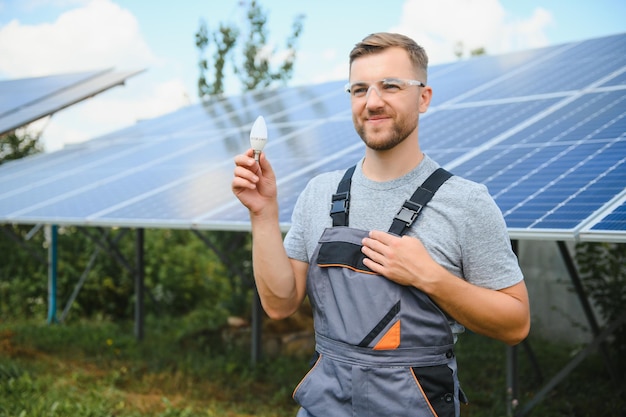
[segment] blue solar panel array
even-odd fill
[[[0,134],[7,133],[64,108],[122,83],[129,77],[138,73],[140,71],[128,72],[113,72],[111,68],[106,70],[82,72],[21,79],[0,81]]]
[[[64,74],[44,77],[40,77],[0,81],[0,115],[4,115],[10,112],[25,106],[40,99],[51,95],[61,89],[66,87],[83,81],[98,74],[95,70],[91,72]]]
[[[486,184],[502,210],[512,238],[572,239],[626,241],[626,33],[612,36],[499,56],[487,56],[431,67],[429,80],[434,92],[433,104],[421,120],[420,141],[424,151],[456,174]],[[291,210],[300,191],[311,177],[324,171],[348,168],[363,155],[363,145],[352,126],[349,98],[342,90],[345,80],[321,84],[256,92],[189,107],[50,154],[40,155],[0,166],[0,222],[73,224],[111,226],[248,230],[248,213],[230,193],[234,155],[248,149],[250,126],[259,114],[265,116],[270,140],[265,149],[279,179],[280,220],[285,230],[289,227]]]

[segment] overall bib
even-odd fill
[[[361,241],[369,232],[348,227],[349,189],[354,166],[346,172],[332,201],[331,212],[334,227],[325,229],[314,252],[308,271],[307,290],[313,309],[316,338],[316,362],[294,391],[293,397],[301,406],[297,417],[454,417],[459,415],[461,391],[458,383],[453,335],[447,317],[427,295],[412,287],[401,286],[375,273],[364,266]],[[452,175],[440,168],[421,185],[395,216],[390,232],[399,235],[405,234],[439,186]]]

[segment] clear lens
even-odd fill
[[[361,81],[350,84],[349,83],[345,85],[345,90],[354,98],[368,97],[370,90],[374,89],[381,99],[385,96],[392,95],[404,90],[412,85],[424,86],[423,82],[416,80],[407,80],[391,78],[387,79],[384,79],[371,84]]]

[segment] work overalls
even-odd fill
[[[458,381],[453,336],[447,317],[426,294],[412,287],[401,286],[375,273],[364,266],[361,241],[369,232],[348,227],[349,189],[354,167],[346,172],[332,201],[331,212],[334,227],[325,229],[314,253],[308,270],[307,291],[313,308],[317,361],[294,391],[294,399],[302,406],[297,417],[409,417],[454,417],[460,414],[459,397],[461,393]],[[451,174],[441,168],[421,185],[395,216],[390,232],[401,236],[408,229],[437,189]]]

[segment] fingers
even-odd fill
[[[254,158],[253,150],[249,149],[246,153],[235,156],[234,161],[235,162],[234,177],[230,187],[236,195],[240,191],[247,189],[253,189],[262,188],[267,190],[275,187],[275,176],[272,168],[264,153],[261,153],[258,163]]]
[[[383,264],[389,250],[388,243],[385,243],[386,235],[391,236],[386,233],[378,231],[371,231],[368,236],[362,240],[362,252],[366,257],[370,259],[374,262],[378,264]]]
[[[363,261],[367,266],[371,268],[373,266],[370,264],[367,262],[373,262],[379,265],[383,265],[385,260],[385,256],[379,252],[367,246],[363,246],[360,251],[367,257]]]
[[[250,148],[246,153],[242,154],[236,155],[234,159],[235,165],[238,166],[244,167],[248,169],[253,169],[253,168],[256,163],[256,162],[253,156],[253,152]]]
[[[234,161],[236,166],[240,166],[248,169],[252,171],[257,175],[261,175],[262,172],[273,176],[273,170],[270,163],[265,156],[265,152],[261,152],[258,163],[254,158],[254,154],[252,149],[249,149],[246,153],[235,156]]]
[[[388,250],[388,246],[390,246],[397,237],[385,232],[374,230],[369,232],[369,237],[367,237],[362,240],[362,244],[364,248],[368,248],[375,252],[380,253],[384,255]]]
[[[398,237],[391,234],[390,233],[378,230],[373,230],[369,232],[369,238],[374,240],[379,241],[387,245],[391,244],[393,240],[397,239]]]
[[[255,189],[259,180],[260,180],[258,176],[248,169],[241,166],[236,166],[234,172],[234,177],[232,183],[232,189],[235,191],[240,188]]]
[[[234,175],[232,186],[233,190],[240,188],[244,188],[255,189],[260,177],[254,172],[259,170],[258,164],[256,162],[252,157],[246,154],[239,154],[234,159],[235,164]]]
[[[380,264],[385,264],[389,261],[395,262],[409,251],[413,254],[421,252],[415,250],[419,248],[419,241],[414,238],[410,238],[406,236],[402,237],[398,236],[382,231],[373,230],[369,232],[369,236],[362,239],[362,252],[370,259]]]

